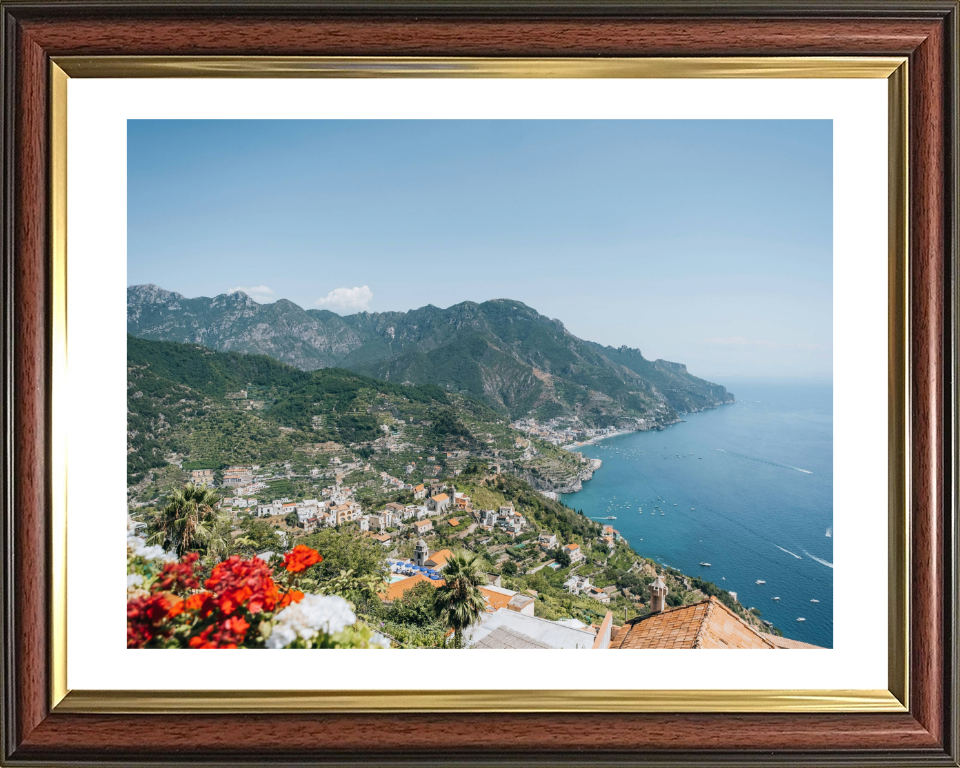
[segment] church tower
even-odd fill
[[[426,542],[421,538],[416,545],[414,555],[414,563],[419,566],[424,566],[429,557],[429,550]]]
[[[651,613],[659,613],[663,611],[665,607],[665,601],[668,589],[661,576],[658,575],[656,580],[650,585],[651,609]]]

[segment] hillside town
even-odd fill
[[[366,609],[395,619],[381,622],[380,630],[393,647],[435,647],[449,642],[450,632],[432,620],[432,633],[396,620],[395,616],[420,603],[427,605],[446,583],[446,569],[456,553],[470,552],[482,566],[482,579],[477,588],[483,607],[459,640],[464,648],[566,648],[573,649],[746,647],[775,649],[813,647],[783,638],[779,632],[737,603],[735,596],[639,557],[615,528],[589,520],[556,502],[550,493],[535,492],[514,476],[504,475],[495,464],[447,480],[398,478],[385,471],[371,474],[370,463],[339,445],[324,467],[303,468],[294,473],[287,464],[179,468],[192,487],[216,493],[216,510],[228,520],[231,540],[265,563],[324,534],[363,543],[373,554],[378,565],[375,609]],[[133,504],[135,529],[147,529],[152,505]],[[421,458],[425,469],[438,470],[436,455]],[[275,488],[288,488],[288,495],[272,496]]]

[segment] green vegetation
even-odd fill
[[[442,310],[430,305],[404,313],[360,314],[342,317],[330,312],[303,309],[285,300],[262,306],[237,293],[210,299],[189,299],[149,285],[128,288],[128,331],[140,337],[193,343],[201,339],[196,328],[203,328],[202,342],[216,349],[241,350],[256,358],[265,353],[305,370],[338,366],[390,382],[436,387],[448,395],[459,394],[481,401],[510,418],[534,415],[545,420],[561,415],[576,416],[589,425],[608,426],[642,417],[660,425],[673,422],[679,413],[733,401],[724,388],[690,375],[683,365],[660,360],[648,361],[637,349],[606,347],[572,336],[562,324],[517,301],[502,299],[481,303],[465,302]],[[158,360],[151,362],[162,377],[184,381],[187,386],[214,397],[225,393],[209,391],[209,381],[223,380],[224,391],[239,389],[249,383],[270,388],[275,371],[230,360],[215,371],[191,361],[174,360],[161,372]],[[279,416],[293,427],[293,420],[312,416],[310,397],[295,397]]]
[[[431,384],[411,385],[402,376],[387,382],[335,367],[306,373],[263,356],[213,352],[200,346],[128,338],[129,480],[131,501],[137,502],[154,541],[207,557],[284,551],[299,542],[318,550],[325,559],[303,574],[304,584],[316,591],[347,596],[365,622],[384,631],[405,647],[439,647],[451,629],[457,644],[477,613],[477,595],[486,573],[499,574],[506,588],[537,594],[536,615],[551,619],[574,618],[597,624],[610,609],[618,621],[643,613],[655,564],[640,557],[622,541],[610,546],[601,539],[601,525],[537,491],[574,483],[584,466],[579,456],[510,428],[502,404]],[[526,518],[528,528],[516,536],[479,526],[479,513],[452,511],[433,519],[435,531],[427,535],[431,551],[447,548],[456,551],[447,588],[420,587],[388,606],[377,596],[387,575],[386,556],[411,557],[417,536],[409,525],[394,530],[389,549],[360,532],[356,522],[307,534],[297,527],[295,513],[262,521],[242,512],[235,523],[228,513],[214,513],[209,492],[183,491],[191,470],[255,464],[266,486],[262,498],[319,499],[324,487],[336,483],[348,488],[365,512],[380,511],[387,503],[413,504],[413,492],[396,488],[395,477],[412,486],[435,477],[471,497],[473,511],[512,505]],[[661,568],[670,590],[668,600],[676,606],[713,595],[758,627],[759,621],[716,585]],[[594,407],[569,377],[588,376],[572,362],[568,379],[552,378],[553,393],[567,404]],[[611,587],[609,606],[589,597],[569,595],[563,585],[572,573],[588,577],[596,587]],[[578,543],[587,559],[573,566],[561,546]],[[536,541],[540,532],[556,534],[560,546],[547,552]],[[469,381],[469,365],[462,363],[461,381]],[[533,353],[518,336],[517,348]],[[601,408],[596,419],[614,418]]]
[[[462,632],[471,626],[484,613],[485,603],[483,594],[479,589],[481,585],[486,583],[480,559],[477,554],[464,550],[455,553],[448,559],[443,573],[446,584],[436,589],[435,605],[439,608],[444,621],[453,631],[453,647],[458,648],[462,647]]]
[[[158,545],[181,556],[189,552],[196,552],[216,558],[228,550],[227,538],[229,529],[229,516],[214,509],[219,498],[212,490],[188,484],[181,489],[174,491],[163,508],[154,514],[148,525],[147,542],[152,545]]]

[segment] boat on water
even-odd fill
[[[661,516],[665,516],[665,513],[661,513]]]
[[[696,509],[691,507],[691,511],[696,511],[694,510]]]
[[[817,599],[811,599],[810,602],[815,603],[819,603],[819,600]]]
[[[798,622],[802,622],[805,621],[805,618],[801,617],[797,619]]]
[[[781,599],[777,596],[776,596],[772,598],[774,601],[778,601]]]
[[[832,526],[827,528],[825,535],[827,537],[832,537]]]
[[[766,583],[764,580],[757,580],[755,583],[758,585],[762,585]]]
[[[705,567],[711,567],[711,564],[707,562],[700,562],[699,565]]]

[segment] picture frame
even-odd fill
[[[2,2],[4,379],[3,660],[3,763],[343,763],[628,763],[911,764],[958,765],[959,741],[957,660],[957,284],[957,6],[956,2],[822,3],[395,4],[365,3],[79,3]],[[659,692],[643,697],[595,691],[548,697],[542,692],[423,694],[401,715],[383,694],[259,692],[73,692],[66,690],[65,461],[61,387],[67,352],[65,204],[65,86],[67,77],[437,76],[438,64],[444,76],[628,76],[691,77],[885,77],[890,95],[890,517],[890,687],[887,691]]]

